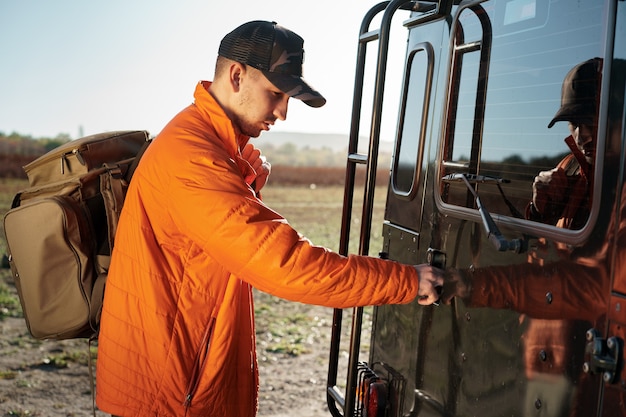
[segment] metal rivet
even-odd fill
[[[536,399],[534,404],[536,409],[540,409],[542,407],[542,403],[540,399]]]
[[[542,361],[546,361],[547,359],[547,354],[545,350],[540,350],[539,355],[540,360]]]
[[[551,292],[547,292],[549,293],[546,293],[546,301],[548,304],[552,304],[553,298],[553,296]]]
[[[609,337],[606,341],[607,348],[611,350],[617,345],[617,343],[614,337]]]

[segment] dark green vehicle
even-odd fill
[[[626,0],[558,0],[408,1],[396,0],[375,5],[363,19],[359,39],[340,251],[345,254],[358,245],[358,252],[411,264],[429,262],[450,272],[439,305],[422,307],[417,304],[335,311],[327,391],[328,404],[332,416],[398,417],[403,416],[626,416],[626,373],[623,368],[626,331],[626,146],[624,98],[626,71]],[[376,215],[374,197],[381,139],[394,142],[384,214]],[[399,102],[385,99],[393,89],[386,81],[390,66],[404,60]],[[354,202],[362,202],[357,239],[351,236]],[[397,114],[397,126],[385,130],[382,115],[390,109]],[[382,247],[370,247],[372,233],[382,233]],[[364,189],[354,185],[360,169],[366,173]],[[401,42],[404,57],[395,59],[389,52]],[[384,216],[382,224],[372,221]]]

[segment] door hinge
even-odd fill
[[[618,382],[622,367],[623,341],[617,337],[608,337],[605,341],[596,329],[592,328],[586,332],[586,360],[583,365],[584,372],[592,374],[602,374],[604,382],[612,384]]]

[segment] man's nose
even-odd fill
[[[582,145],[583,145],[593,140],[594,131],[593,127],[592,127],[588,125],[582,124],[578,127],[579,133],[578,131],[577,142]]]
[[[286,120],[288,108],[288,102],[290,97],[286,95],[283,99],[279,101],[274,110],[274,115],[277,119],[282,121]]]

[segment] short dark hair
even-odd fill
[[[215,78],[216,78],[222,74],[226,69],[231,61],[230,59],[220,56],[218,56],[216,61],[215,68]]]

